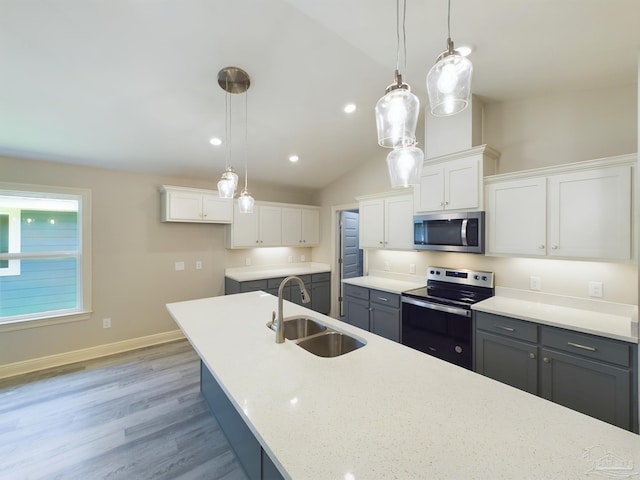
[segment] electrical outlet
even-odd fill
[[[384,269],[385,271],[389,271],[391,270],[389,262],[384,262]]]
[[[300,257],[300,261],[303,262],[305,262],[305,257],[306,259],[305,255],[301,255]]]
[[[533,290],[537,290],[537,291],[541,290],[541,278],[537,276],[530,276],[530,289]]]
[[[588,293],[590,297],[602,297],[603,295],[603,286],[602,282],[590,281],[588,285]]]
[[[251,261],[250,257],[246,257],[245,260],[245,264],[246,266],[250,266],[251,265]]]
[[[202,263],[202,261],[196,261],[195,264],[195,269],[197,270],[201,270],[203,268]]]
[[[104,318],[102,322],[103,329],[106,329],[111,328],[111,318]]]
[[[416,272],[416,268],[415,264],[410,264],[409,267],[409,273],[411,274],[415,274]]]
[[[175,262],[175,270],[177,271],[181,271],[185,270],[185,263],[181,261],[182,262]]]

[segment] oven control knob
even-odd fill
[[[479,275],[474,275],[474,279],[477,280],[479,280],[480,276],[479,278]]]
[[[435,273],[434,270],[431,270],[430,273],[431,274],[433,275]]]
[[[461,346],[457,345],[456,345],[454,349],[456,353],[461,354],[463,350]]]
[[[486,276],[482,276],[482,280],[485,281],[487,280],[487,277]]]

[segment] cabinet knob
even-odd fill
[[[261,241],[258,240],[257,239],[255,243],[257,244]]]
[[[536,358],[536,354],[534,353],[529,353],[529,357],[530,359],[534,359]]]
[[[540,249],[544,249],[545,247],[545,245],[543,244],[541,244],[537,247]]]
[[[446,200],[444,203],[445,206],[449,204],[448,200],[447,202]]]
[[[550,358],[546,357],[544,357],[543,360],[544,363],[549,363],[551,362]]]
[[[379,244],[382,245],[383,243],[383,241],[379,241]]]
[[[552,245],[552,249],[554,249],[554,250],[559,248],[558,245]]]
[[[444,202],[440,202],[440,204],[439,202],[440,206],[444,206]]]
[[[302,240],[303,243],[306,243],[306,240]]]

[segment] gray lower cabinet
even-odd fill
[[[289,283],[284,287],[283,294],[283,299],[299,304],[326,315],[330,313],[331,305],[331,294],[330,290],[331,272],[323,272],[306,275],[298,275],[304,283],[311,297],[311,304],[303,304],[299,287],[294,283]],[[225,295],[231,294],[242,293],[261,290],[271,294],[277,297],[280,284],[287,277],[281,277],[247,281],[240,282],[225,276]]]
[[[228,441],[234,451],[248,478],[252,480],[278,480],[283,478],[268,455],[263,449],[249,428],[204,363],[201,360],[201,392],[213,414],[216,418]]]
[[[502,316],[476,312],[475,351],[475,370],[482,374],[580,412],[628,430],[638,432],[637,345],[616,340],[554,327],[546,326]]]
[[[344,321],[355,326],[397,342],[400,342],[400,295],[383,291],[353,285],[344,284]]]

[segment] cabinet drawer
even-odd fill
[[[320,273],[312,274],[311,276],[312,280],[311,278],[312,283],[328,281],[330,281],[331,277],[331,273],[330,272],[326,272],[324,273]]]
[[[400,295],[384,291],[376,290],[370,290],[370,300],[371,302],[387,306],[393,308],[399,308],[400,304]]]
[[[248,292],[268,289],[267,280],[255,280],[253,281],[248,281],[240,283],[240,288],[241,292]]]
[[[369,289],[349,284],[344,284],[344,295],[356,298],[365,300],[369,301]]]
[[[538,341],[538,326],[533,323],[498,315],[490,314],[483,312],[476,312],[476,324],[477,328],[486,331],[534,343]]]
[[[586,357],[603,361],[627,367],[631,367],[631,345],[627,343],[583,333],[549,327],[542,327],[542,344],[547,347]]]
[[[275,289],[279,288],[279,287],[281,283],[286,277],[280,277],[276,278],[271,278],[266,280],[268,285],[268,288],[272,289],[276,288]]]

